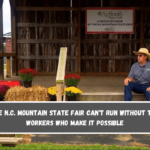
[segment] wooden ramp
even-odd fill
[[[22,138],[10,137],[0,137],[0,144],[2,144],[2,146],[14,146],[18,144],[18,143],[22,141]]]

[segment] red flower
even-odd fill
[[[73,78],[76,79],[81,79],[81,76],[74,74],[68,74],[70,75],[65,75],[65,79],[69,79],[67,78],[71,79]]]
[[[36,70],[35,69],[27,68],[25,69],[19,70],[18,74],[22,79],[24,81],[32,81],[37,74]]]
[[[36,70],[34,69],[29,68],[20,70],[19,71],[18,73],[21,73],[27,75],[31,75],[36,76],[37,74]]]
[[[7,91],[10,87],[6,85],[0,85],[0,95],[4,96]]]

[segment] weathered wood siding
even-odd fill
[[[85,13],[86,12],[82,11],[82,25],[83,23],[82,30],[82,42],[81,49],[82,49],[81,56],[81,72],[84,72],[84,74],[96,74],[102,75],[100,74],[107,75],[126,74],[128,73],[130,69],[132,64],[136,61],[136,57],[134,57],[133,51],[137,51],[140,47],[140,12],[141,11],[136,9],[137,6],[140,10],[141,4],[141,0],[125,0],[127,1],[121,0],[105,0],[101,1],[95,0],[82,0],[81,3],[81,7],[135,7],[135,22],[134,34],[85,34],[85,25],[84,27],[85,19]]]
[[[134,56],[133,51],[137,51],[142,45],[150,49],[149,39],[150,34],[149,33],[150,20],[149,16],[150,10],[145,8],[150,6],[150,2],[139,0],[92,0],[72,0],[72,4],[70,0],[57,0],[53,1],[49,0],[15,0],[16,20],[16,39],[17,59],[18,61],[17,66],[17,70],[29,67],[33,68],[37,70],[39,74],[55,74],[57,69],[58,59],[60,47],[68,47],[68,54],[67,61],[66,72],[79,73],[83,75],[121,75],[128,74],[132,64],[136,61],[136,57]],[[135,17],[134,34],[85,34],[85,7],[135,7]],[[143,22],[139,21],[143,20]]]
[[[18,69],[29,67],[36,69],[40,74],[52,73],[56,73],[57,69],[58,59],[60,47],[68,47],[68,52],[66,72],[77,72],[78,62],[78,41],[77,43],[78,37],[78,7],[75,12],[70,10],[70,0],[64,0],[66,1],[58,0],[53,1],[47,0],[38,1],[36,0],[16,0],[17,20],[16,19],[17,25],[17,42],[18,60],[19,58],[18,65]],[[69,8],[69,10],[65,9]]]

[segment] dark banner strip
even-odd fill
[[[134,133],[150,133],[150,103],[148,102],[104,102],[0,102],[0,133],[32,133],[36,134],[41,133],[51,133],[56,134],[60,133],[73,134],[82,133],[84,134],[89,133],[93,134],[102,133]]]

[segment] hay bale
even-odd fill
[[[47,101],[49,100],[48,93],[48,89],[44,87],[37,85],[30,88],[28,88],[17,86],[13,87],[8,90],[5,96],[5,101]]]
[[[35,101],[48,101],[49,100],[48,93],[48,89],[44,87],[37,85],[35,86],[34,86],[31,88],[27,88],[27,97],[28,101],[32,101],[33,98],[34,100]]]
[[[7,92],[5,96],[5,101],[25,101],[26,99],[26,88],[24,87],[19,86],[15,86],[15,87],[10,88]]]

